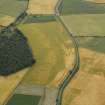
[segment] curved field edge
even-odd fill
[[[56,5],[56,2],[57,4],[58,0],[44,0],[44,2],[41,1],[43,0],[30,0],[29,3],[28,9],[27,12],[29,14],[40,14],[38,15],[43,14],[54,14],[54,9]]]
[[[66,64],[69,60],[64,58],[67,54],[67,52],[70,54],[68,54],[71,58],[70,53],[70,51],[73,50],[72,45],[72,44],[68,35],[65,31],[62,26],[55,21],[56,22],[39,23],[25,24],[21,24],[19,27],[19,28],[24,34],[28,38],[30,46],[31,46],[35,57],[36,57],[36,63],[27,74],[22,82],[22,84],[26,84],[31,85],[36,84],[43,85],[58,86],[58,85],[61,80],[62,75],[63,77],[64,72],[67,72],[68,68]],[[61,77],[58,75],[60,72],[61,76]],[[70,45],[71,47],[71,48],[69,47]],[[73,59],[72,60],[73,62]],[[69,63],[68,64],[69,66]]]
[[[61,6],[60,7],[60,11],[62,16],[61,16],[64,22],[67,26],[69,30],[73,32],[75,36],[105,36],[105,28],[104,30],[105,24],[105,20],[104,22],[105,14],[105,4],[104,2],[100,4],[100,3],[91,2],[91,0],[64,0]],[[100,0],[96,0],[98,1]]]

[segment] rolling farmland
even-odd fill
[[[89,1],[91,0],[64,0],[62,4],[61,8],[60,12],[61,11],[62,16],[61,16],[63,20],[69,29],[69,30],[73,32],[75,36],[105,36],[105,28],[104,30],[105,24],[105,20],[104,22],[105,14],[105,5],[104,1],[103,3],[95,3],[95,0],[93,0],[94,2]]]
[[[11,23],[13,23],[16,18],[23,12],[24,12],[28,4],[28,0],[0,0],[0,26],[7,26]]]

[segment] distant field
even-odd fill
[[[0,14],[3,14],[15,17],[19,16],[26,8],[28,1],[26,0],[0,0]]]
[[[40,98],[39,96],[23,95],[24,94],[17,94],[13,95],[13,97],[11,99],[6,105],[38,105]]]
[[[54,9],[56,5],[58,0],[30,0],[29,5],[29,7],[27,8],[29,8],[27,12],[30,14],[54,14]]]
[[[63,72],[67,72],[67,66],[66,61],[67,63],[70,55],[68,56],[68,59],[66,59],[67,53],[66,55],[67,51],[69,54],[73,52],[70,46],[72,46],[72,42],[70,45],[70,39],[69,35],[65,32],[62,26],[56,22],[47,22],[45,23],[41,23],[25,24],[21,24],[19,27],[19,28],[24,34],[28,38],[30,46],[32,47],[33,52],[36,59],[36,64],[31,69],[25,77],[23,81],[23,84],[28,84],[32,85],[36,84],[45,85],[52,84],[50,83],[54,82],[53,86],[54,84],[55,86],[55,82],[53,81],[58,81],[58,84],[60,81],[60,77],[58,76],[59,72],[61,75],[65,73]],[[66,46],[68,50],[67,49],[65,53]],[[74,60],[70,60],[72,61]],[[69,62],[71,63],[73,62]]]
[[[80,48],[79,47],[80,54],[80,58],[81,64],[79,72],[77,74],[70,83],[67,87],[64,93],[63,100],[63,105],[77,105],[78,102],[78,105],[86,105],[84,104],[91,105],[102,105],[102,103],[105,103],[105,98],[104,100],[105,94],[105,47],[102,46],[105,44],[105,38],[85,37],[86,38],[80,37],[77,38]]]
[[[92,2],[89,0],[64,0],[64,1],[61,7],[60,6],[60,10],[62,15],[63,22],[64,21],[68,27],[74,34],[75,35],[80,36],[78,35],[87,36],[105,36],[105,29],[104,31],[105,24],[105,20],[104,22],[105,16],[105,3],[98,3]],[[94,1],[96,0],[92,0]]]

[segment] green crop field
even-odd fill
[[[6,14],[7,15],[16,17],[20,15],[20,13],[22,13],[26,8],[28,1],[26,0],[0,0],[0,14]]]
[[[73,35],[84,36],[104,36],[105,34],[105,28],[104,30],[105,24],[105,20],[104,22],[105,16],[105,3],[97,3],[86,0],[64,0],[64,2],[63,2],[61,7],[60,8],[60,9],[62,16],[61,16],[63,20],[70,30],[71,31],[75,34]]]
[[[29,2],[28,11],[26,11],[30,14],[54,14],[54,9],[58,1],[59,0],[30,0]]]
[[[36,15],[38,16],[34,15],[28,15],[24,20],[23,24],[24,23],[39,23],[43,22],[41,23],[46,22],[55,21],[55,17],[50,15],[44,15],[42,16],[38,15],[40,16]]]
[[[63,47],[63,46],[67,45],[67,43],[70,39],[69,35],[68,35],[60,24],[55,21],[52,22],[40,23],[25,24],[21,24],[19,27],[19,28],[24,34],[28,39],[29,41],[29,43],[32,48],[34,55],[36,59],[36,63],[27,74],[24,79],[23,82],[23,83],[30,84],[40,84],[44,85],[48,84],[53,81],[57,74],[61,71],[65,69],[65,53]]]
[[[10,100],[6,105],[38,105],[38,104],[40,100],[40,96],[36,96],[26,95],[20,94],[17,94],[13,95],[13,96]]]

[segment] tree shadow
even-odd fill
[[[61,7],[59,9],[62,15],[75,14],[104,14],[105,12],[105,3],[96,3],[88,1],[82,0],[64,0],[62,3]]]

